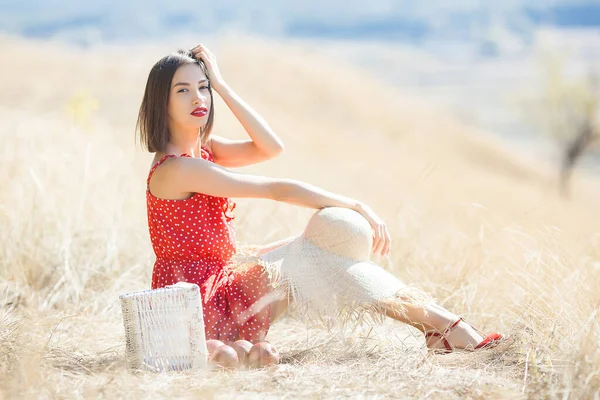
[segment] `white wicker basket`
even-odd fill
[[[148,290],[120,295],[126,339],[126,353],[129,367],[134,370],[147,370],[159,372],[166,371],[179,371],[192,368],[204,368],[207,364],[207,353],[204,329],[204,324],[199,287],[195,284],[182,282],[155,290]]]

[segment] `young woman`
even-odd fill
[[[147,207],[150,237],[156,256],[152,279],[152,289],[184,281],[196,283],[201,289],[207,338],[229,342],[245,340],[255,343],[265,339],[270,324],[282,311],[281,303],[263,308],[241,321],[236,316],[247,312],[254,303],[273,290],[261,265],[239,272],[226,266],[236,251],[236,235],[233,223],[235,203],[229,198],[263,198],[311,208],[340,207],[352,209],[364,216],[373,229],[373,252],[387,255],[392,245],[386,224],[365,203],[340,195],[331,193],[303,182],[237,173],[227,168],[246,166],[274,158],[284,150],[282,142],[263,119],[236,94],[221,75],[215,56],[202,43],[189,51],[180,50],[159,60],[150,71],[138,118],[138,128],[142,144],[155,155],[147,180]],[[489,346],[501,338],[496,333],[486,338],[451,312],[435,305],[425,307],[408,307],[402,315],[389,311],[387,315],[416,327],[425,333],[427,345],[432,349],[474,349]],[[230,140],[211,134],[214,117],[213,90],[219,94],[250,136],[247,140]],[[291,238],[265,246],[264,252],[289,242]]]

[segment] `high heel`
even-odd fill
[[[451,324],[442,332],[436,330],[434,331],[425,331],[425,339],[427,340],[438,336],[444,345],[444,349],[431,349],[433,352],[445,354],[451,353],[456,351],[455,347],[451,345],[446,336],[459,325],[459,324],[464,319],[461,317]],[[471,326],[472,328],[484,338],[472,351],[495,347],[504,337],[498,333],[494,332],[487,335],[483,334],[482,332]],[[462,351],[468,351],[471,349],[458,349]]]

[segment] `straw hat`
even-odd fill
[[[258,257],[256,261],[266,269],[276,290],[291,297],[295,306],[308,315],[320,318],[333,315],[339,318],[339,322],[362,321],[367,315],[376,319],[382,317],[381,308],[386,307],[402,312],[404,305],[426,302],[427,297],[422,291],[408,286],[378,265],[368,260],[372,251],[372,228],[366,219],[359,213],[348,208],[328,207],[319,210],[311,217],[303,233],[290,242]]]

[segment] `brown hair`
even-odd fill
[[[190,64],[198,64],[208,79],[208,72],[203,60],[195,59],[191,51],[181,49],[176,52],[169,54],[158,61],[152,68],[149,74],[138,116],[135,130],[139,132],[139,141],[150,152],[164,152],[171,136],[168,127],[168,106],[171,82],[176,71],[181,65]],[[209,81],[209,89],[211,104],[207,123],[200,131],[200,143],[204,144],[212,129],[214,118],[214,110],[212,89]]]

